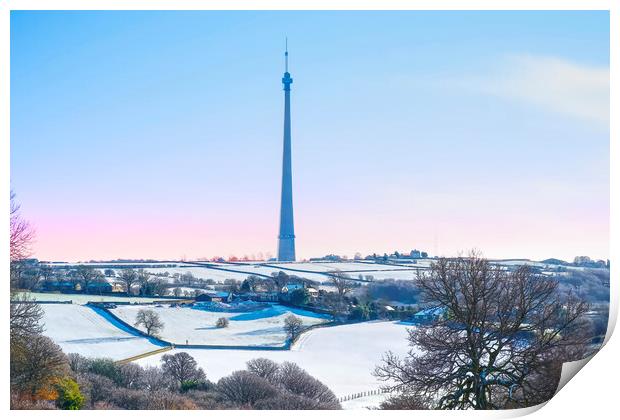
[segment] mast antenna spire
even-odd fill
[[[289,38],[285,37],[285,72],[288,72],[288,39]]]

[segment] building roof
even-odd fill
[[[283,292],[288,292],[299,289],[303,289],[304,287],[305,286],[301,283],[287,283],[282,289]]]

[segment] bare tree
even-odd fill
[[[11,343],[16,343],[28,340],[29,337],[43,333],[44,327],[40,322],[44,314],[41,306],[37,304],[35,300],[31,299],[29,295],[25,293],[11,293],[10,318],[10,335]]]
[[[16,390],[29,393],[33,395],[39,390],[52,387],[54,380],[65,375],[69,372],[68,360],[59,346],[54,343],[48,338],[38,334],[32,335],[19,349],[12,348],[10,364],[11,387]]]
[[[29,223],[21,217],[20,210],[20,206],[15,199],[15,193],[11,190],[10,197],[10,261],[13,262],[19,261],[29,257],[31,254],[31,246],[35,236],[35,232]]]
[[[175,379],[170,377],[169,375],[165,374],[163,370],[157,367],[149,367],[145,369],[143,375],[143,380],[144,386],[147,391],[151,391],[170,388],[175,380]]]
[[[285,362],[280,365],[280,369],[278,377],[278,382],[279,386],[289,392],[306,398],[313,401],[317,404],[317,408],[322,408],[339,409],[340,405],[336,396],[328,387],[318,380],[310,375],[304,370],[300,368],[297,364],[289,362]]]
[[[78,373],[78,381],[81,382],[80,388],[85,388],[89,398],[88,399],[90,404],[94,404],[98,402],[108,402],[111,392],[115,389],[116,385],[110,378],[89,372]]]
[[[130,389],[142,389],[144,386],[144,368],[137,364],[133,363],[127,363],[119,366],[118,371],[118,379],[117,384],[122,387]]]
[[[40,275],[45,283],[49,281],[53,278],[54,274],[54,272],[53,268],[49,265],[41,265],[40,268]]]
[[[343,300],[346,295],[352,290],[353,283],[347,274],[341,272],[337,270],[329,273],[331,281],[336,289],[339,299]]]
[[[127,294],[130,295],[132,294],[132,288],[137,282],[137,274],[135,270],[130,268],[121,270],[119,277],[120,281],[124,283],[126,288]]]
[[[139,269],[136,273],[136,284],[138,284],[140,289],[140,295],[145,295],[148,290],[148,284],[151,277],[149,273],[148,273],[143,269]]]
[[[44,329],[41,320],[44,314],[40,305],[30,298],[28,294],[22,293],[11,292],[10,315],[10,352],[11,374],[11,389],[22,392],[27,388],[32,392],[36,392],[35,385],[32,381],[36,380],[35,372],[32,372],[33,368],[37,363],[36,359],[37,355],[31,352],[37,351],[37,346],[40,344],[39,339]],[[41,364],[47,364],[45,350],[41,354]]]
[[[263,358],[258,358],[250,360],[246,363],[248,371],[257,375],[258,376],[268,380],[271,383],[276,383],[278,378],[279,370],[279,365],[275,362],[269,359]]]
[[[103,280],[103,275],[93,267],[83,265],[79,265],[76,270],[76,273],[79,279],[82,286],[82,290],[85,292],[95,283]]]
[[[579,333],[582,329],[582,316],[588,309],[587,304],[571,296],[559,294],[556,281],[533,273],[526,266],[510,271],[492,265],[486,260],[473,253],[469,258],[441,259],[432,265],[429,272],[418,276],[417,282],[426,303],[444,309],[445,316],[429,325],[421,325],[409,331],[409,342],[412,349],[406,358],[402,359],[390,352],[385,355],[383,364],[375,369],[375,376],[396,384],[385,387],[390,390],[399,390],[415,399],[432,402],[438,409],[491,409],[507,407],[521,407],[540,403],[553,396],[559,375],[552,380],[543,380],[559,363],[582,356],[584,339]]]
[[[164,325],[159,316],[155,311],[148,309],[140,309],[137,314],[136,319],[135,326],[143,326],[146,331],[146,334],[156,336],[163,329]]]
[[[247,371],[234,371],[231,375],[221,378],[217,384],[217,392],[226,399],[240,406],[244,406],[251,408],[253,404],[261,400],[274,397],[278,394],[277,388],[271,384],[265,379]]]
[[[203,381],[206,377],[204,371],[198,367],[197,363],[194,358],[184,351],[176,354],[162,356],[161,360],[164,373],[172,378],[180,385],[184,382],[189,381]]]
[[[303,321],[299,318],[292,314],[290,314],[285,318],[284,323],[284,328],[292,342],[295,340],[303,330]]]
[[[151,276],[147,273],[138,271],[138,282],[140,285],[140,294],[144,296],[144,295],[153,296],[166,296],[168,288],[168,284],[165,279],[155,276]]]

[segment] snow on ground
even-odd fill
[[[231,272],[204,267],[192,266],[188,266],[184,267],[176,267],[148,268],[144,270],[155,275],[167,272],[169,273],[169,282],[172,283],[174,274],[178,274],[182,275],[190,272],[194,277],[206,280],[210,279],[222,284],[226,279],[233,279],[241,281],[247,278],[249,274]]]
[[[158,300],[162,300],[161,298],[149,297],[142,297],[110,296],[95,295],[81,294],[46,293],[45,293],[29,293],[30,299],[34,299],[40,301],[71,301],[75,304],[85,304],[89,302],[108,302],[110,301],[117,302],[146,303]]]
[[[180,289],[181,294],[179,297],[181,298],[185,296],[185,295],[194,297],[194,294],[200,294],[204,293],[209,290],[213,290],[213,286],[212,286],[208,288],[203,287],[201,288],[183,287],[179,287],[172,285],[171,286],[167,288],[167,295],[170,296],[174,296],[174,292],[176,288]]]
[[[164,324],[164,329],[159,335],[164,340],[179,344],[198,344],[252,346],[283,346],[286,341],[286,334],[284,330],[284,320],[289,314],[293,313],[301,319],[305,325],[313,325],[327,321],[328,316],[286,307],[279,305],[271,305],[270,307],[258,311],[241,313],[219,312],[183,307],[172,308],[167,306],[158,307],[148,306],[147,308],[157,312]],[[133,326],[138,311],[147,307],[138,305],[119,306],[111,311],[117,316]],[[229,318],[229,326],[225,328],[215,328],[216,320],[221,317]]]
[[[359,278],[360,274],[365,282],[368,276],[372,276],[372,280],[384,280],[388,279],[403,280],[412,280],[416,278],[417,274],[417,270],[413,269],[411,270],[401,270],[389,271],[385,270],[368,272],[363,272],[359,273],[351,272],[347,273],[351,279],[356,280]]]
[[[245,280],[251,273],[270,276],[274,273],[282,271],[289,275],[292,275],[323,283],[329,281],[328,273],[337,270],[348,272],[349,277],[357,278],[360,274],[364,276],[370,275],[377,279],[413,279],[418,268],[423,267],[414,266],[408,267],[404,266],[368,263],[290,263],[268,263],[270,267],[254,264],[219,265],[225,268],[242,271],[245,273],[229,272],[213,268],[192,266],[169,268],[155,268],[147,269],[149,273],[158,274],[167,272],[171,275],[175,273],[184,274],[188,272],[192,273],[196,278],[211,279],[222,284],[227,279]],[[294,270],[303,270],[309,272],[298,271]]]
[[[319,262],[297,263],[278,263],[276,262],[271,265],[280,267],[283,269],[292,269],[326,273],[332,271],[338,270],[343,271],[373,271],[392,270],[399,269],[399,267],[394,265],[370,263],[350,262]],[[406,267],[400,267],[402,269],[406,269]]]
[[[295,276],[318,282],[325,282],[329,278],[324,274],[329,270],[322,270],[323,272],[318,272],[310,273],[295,271],[285,268],[290,265],[292,268],[296,268],[294,263],[292,264],[278,264],[278,266],[265,266],[252,264],[240,265],[236,266],[235,269],[246,271],[258,274],[270,276],[281,271],[291,276]],[[272,262],[267,264],[272,265]]]
[[[396,266],[397,267],[401,266],[402,267],[409,267],[416,268],[414,267],[423,268],[428,268],[436,260],[432,259],[417,259],[415,260],[399,262]]]
[[[247,361],[261,357],[280,362],[288,361],[296,363],[325,384],[339,397],[378,389],[384,384],[371,375],[376,365],[380,364],[383,355],[388,349],[399,355],[404,355],[408,352],[406,325],[395,322],[367,322],[363,323],[313,329],[302,335],[290,351],[222,350],[200,349],[178,349],[173,352],[185,351],[195,358],[210,380],[216,381],[236,370],[244,369]],[[155,355],[136,361],[142,366],[151,366],[159,364],[161,355]]]
[[[218,283],[224,283],[225,280],[230,279],[241,281],[245,280],[249,276],[254,274],[270,276],[279,271],[283,271],[287,274],[301,277],[320,282],[328,281],[328,277],[319,273],[305,273],[271,267],[266,267],[249,264],[243,265],[219,265],[224,268],[241,271],[245,273],[230,272],[207,267],[189,266],[185,267],[165,268],[157,268],[145,269],[150,273],[155,274],[162,274],[166,272],[170,273],[169,282],[172,283],[173,281],[172,275],[176,273],[181,274],[185,274],[189,272],[197,278],[206,279],[211,279]]]
[[[540,267],[544,267],[550,265],[544,263],[528,260],[521,259],[518,259],[514,260],[492,260],[489,262],[494,263],[501,265],[511,266],[514,265],[518,266],[525,265]]]
[[[374,409],[378,408],[383,401],[388,398],[389,394],[384,394],[380,393],[380,394],[366,396],[345,401],[342,401],[341,404],[342,408],[346,410],[361,410]]]
[[[43,320],[45,327],[44,335],[50,338],[62,348],[65,353],[78,353],[88,357],[107,357],[119,360],[161,348],[148,339],[131,333],[122,329],[120,324],[112,322],[90,307],[73,304],[43,304],[44,315]]]

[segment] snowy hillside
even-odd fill
[[[122,329],[99,314],[89,307],[72,304],[43,304],[45,331],[44,334],[60,345],[65,353],[77,353],[90,357],[107,357],[119,360],[157,349],[161,347],[153,343],[146,338],[134,335]]]
[[[278,305],[274,305],[269,308],[253,312],[244,313],[214,312],[199,309],[163,306],[163,307],[133,305],[131,306],[119,306],[111,311],[117,316],[129,324],[134,325],[137,313],[141,309],[150,309],[157,312],[164,324],[164,328],[160,335],[162,339],[179,344],[185,344],[186,340],[190,344],[228,345],[251,346],[283,346],[286,341],[286,334],[284,330],[284,320],[289,314],[293,313],[301,319],[305,325],[313,325],[327,321],[328,317],[303,310],[293,309]],[[216,328],[215,323],[219,317],[225,317],[229,319],[229,326],[225,328]]]

